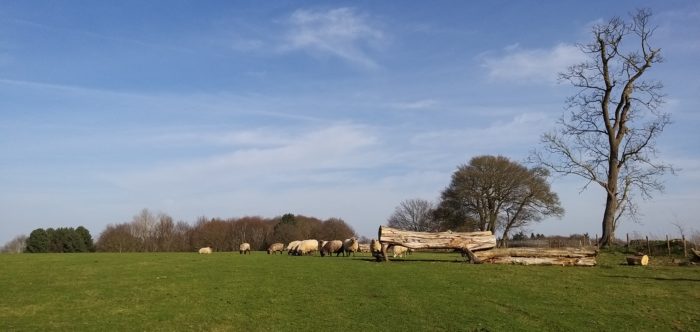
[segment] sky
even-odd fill
[[[552,129],[565,110],[565,99],[576,92],[571,86],[557,81],[557,73],[584,59],[575,45],[591,41],[591,26],[642,7],[651,8],[657,29],[651,43],[661,48],[665,62],[651,68],[649,76],[664,82],[665,110],[673,119],[658,141],[659,158],[681,170],[663,178],[666,189],[649,200],[641,200],[639,221],[624,221],[617,233],[677,234],[676,223],[688,230],[700,230],[700,133],[700,67],[700,4],[696,1],[435,1],[2,1],[0,9],[0,244],[37,228],[86,226],[96,239],[108,224],[128,222],[143,208],[171,215],[174,219],[193,222],[200,216],[227,218],[249,216],[273,217],[289,213],[325,218],[341,217],[361,235],[373,237],[402,200],[416,198],[437,201],[458,166],[481,154],[502,155],[522,163],[539,144],[540,134]],[[567,215],[533,225],[527,230],[547,234],[600,233],[605,194],[598,186],[582,191],[585,181],[575,177],[553,177],[552,188],[560,197]]]

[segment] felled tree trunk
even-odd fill
[[[698,262],[700,262],[700,251],[699,251],[695,249],[691,248],[691,261]]]
[[[572,248],[559,248],[555,249],[533,248],[501,248],[484,251],[475,252],[474,255],[479,261],[487,263],[504,264],[537,265],[583,266],[596,266],[596,261],[597,251],[584,249]]]
[[[649,257],[647,255],[643,255],[641,256],[630,256],[626,257],[627,264],[630,265],[639,265],[644,266],[648,265],[649,261]]]
[[[490,231],[482,232],[434,232],[436,233],[407,231],[384,226],[380,226],[379,231],[379,241],[388,245],[401,245],[411,249],[459,249],[466,248],[472,251],[484,250],[496,247],[496,238]]]

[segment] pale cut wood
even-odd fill
[[[641,256],[630,256],[626,257],[627,264],[630,265],[639,265],[644,266],[648,265],[649,261],[649,257],[647,255],[643,255]]]
[[[594,257],[597,255],[597,251],[593,249],[569,248],[500,248],[491,250],[476,252],[474,253],[476,257],[482,260],[486,260],[497,257],[504,257],[508,256],[515,257],[536,257],[559,258],[577,258]]]
[[[502,264],[541,265],[580,266],[595,266],[596,262],[597,250],[574,248],[558,248],[554,249],[542,248],[500,248],[484,251],[475,252],[474,254],[478,261],[489,263]]]
[[[535,265],[547,265],[570,266],[596,266],[596,258],[594,257],[573,258],[565,257],[523,257],[501,256],[499,257],[494,257],[485,262],[499,264]]]
[[[378,234],[379,240],[382,244],[391,245],[400,245],[412,249],[467,249],[474,251],[490,249],[496,247],[496,237],[490,232],[433,232],[435,233],[406,231],[385,226],[380,226]]]

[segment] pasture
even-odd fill
[[[248,255],[216,252],[210,255],[191,253],[157,253],[33,254],[0,255],[0,331],[86,330],[211,331],[273,331],[303,329],[348,331],[381,330],[435,331],[508,331],[513,330],[556,331],[591,330],[615,331],[626,330],[652,331],[697,330],[700,325],[697,307],[700,302],[700,268],[663,266],[633,267],[619,265],[624,259],[622,255],[602,254],[597,267],[587,268],[539,266],[473,265],[462,263],[459,254],[416,253],[406,259],[385,263],[374,263],[368,253],[349,258],[337,257],[270,255],[258,251]]]

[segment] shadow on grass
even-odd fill
[[[606,277],[610,278],[631,279],[645,279],[663,281],[681,281],[700,282],[700,279],[682,278],[676,278],[654,277],[636,276],[614,275],[608,275],[604,277]]]
[[[399,263],[422,262],[432,262],[451,263],[455,263],[468,264],[470,263],[460,260],[455,260],[433,259],[393,259],[389,258],[389,263]],[[384,261],[378,261],[374,258],[369,257],[367,258],[361,258],[356,260],[371,262],[384,263]]]

